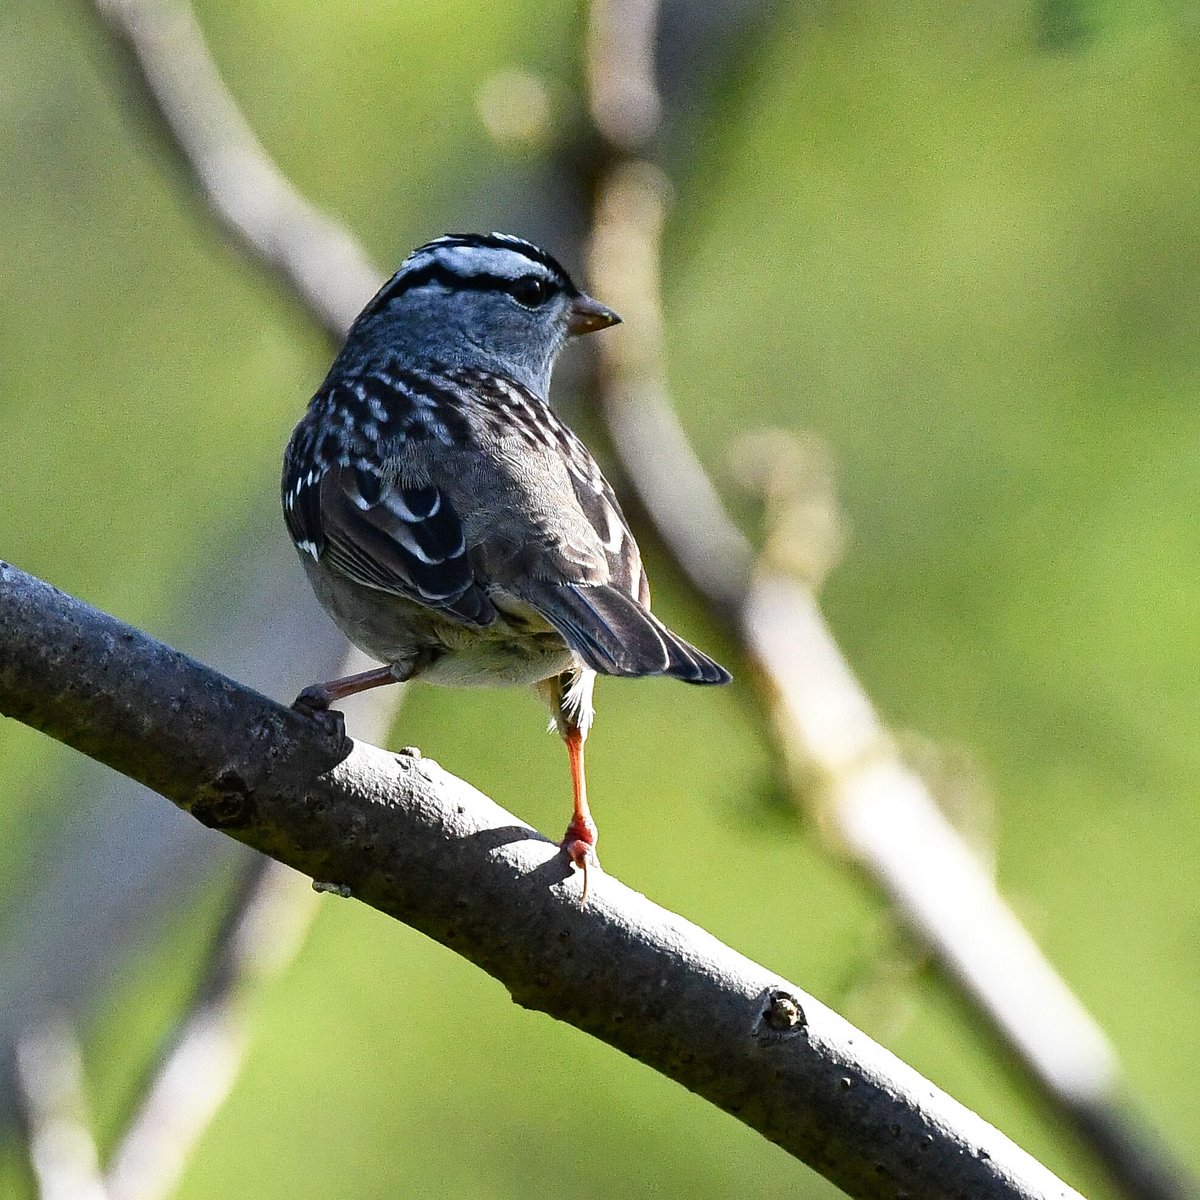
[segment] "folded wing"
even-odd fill
[[[724,684],[732,679],[728,671],[668,629],[655,615],[626,593],[609,585],[556,584],[543,581],[532,581],[522,589],[524,597],[558,630],[573,651],[592,669],[602,674],[632,677],[664,674],[692,684]]]
[[[298,548],[324,560],[347,577],[363,585],[411,599],[476,626],[486,626],[496,619],[495,609],[475,579],[461,521],[442,491],[432,485],[405,486],[360,463],[355,465],[337,465],[301,477],[285,495],[285,517]]]

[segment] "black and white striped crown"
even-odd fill
[[[417,248],[405,259],[396,273],[381,289],[363,311],[362,317],[369,316],[403,294],[433,282],[449,289],[496,291],[509,291],[517,281],[533,277],[543,281],[554,290],[573,296],[580,294],[568,273],[552,254],[517,236],[494,232],[487,234],[459,233],[444,235]]]

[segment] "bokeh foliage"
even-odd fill
[[[1192,1132],[1200,1101],[1200,1025],[1195,1020],[1200,898],[1189,848],[1200,840],[1197,478],[1200,472],[1199,244],[1200,22],[1183,3],[839,2],[789,4],[690,133],[695,157],[679,164],[667,277],[671,374],[681,412],[709,464],[725,476],[731,442],[760,423],[815,431],[836,455],[853,539],[825,594],[830,619],[887,718],[973,759],[995,795],[999,878],[1052,958],[1111,1034],[1156,1119],[1200,1168]],[[2,556],[186,647],[198,572],[219,570],[248,514],[274,509],[279,448],[326,365],[328,348],[276,289],[224,251],[114,92],[121,75],[80,5],[0,6],[0,334],[5,359]],[[833,1189],[734,1121],[580,1034],[513,1007],[500,988],[449,953],[355,904],[327,900],[303,957],[260,1000],[247,1072],[195,1159],[182,1196],[454,1195],[473,1196],[830,1195]],[[911,956],[870,887],[831,859],[811,823],[782,815],[768,747],[749,699],[652,683],[602,685],[590,764],[607,868],[828,1000],[1093,1197],[1110,1194],[1083,1153],[941,976]],[[475,113],[479,85],[511,65],[543,74],[564,118],[575,82],[579,17],[569,6],[206,0],[199,11],[226,75],[268,147],[311,197],[346,219],[385,264],[428,235],[487,221],[483,198],[528,165],[491,144]],[[397,731],[547,832],[558,834],[569,796],[562,753],[530,697],[414,690]],[[101,1008],[87,1042],[108,1139],[215,918],[216,895],[192,907]],[[61,793],[65,754],[24,730],[0,726],[0,882],[11,897],[29,876],[31,846],[86,798]],[[723,641],[650,550],[658,604],[672,623],[715,650]],[[0,1156],[0,1191],[26,1195],[17,1154]],[[280,603],[303,580],[280,579]]]

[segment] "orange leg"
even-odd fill
[[[332,703],[363,691],[404,681],[405,676],[396,666],[384,666],[378,668],[307,687],[297,697],[292,707],[307,713],[328,709]]]
[[[588,888],[588,863],[597,863],[595,852],[598,830],[591,816],[587,800],[584,761],[584,737],[575,725],[568,725],[562,734],[568,751],[573,786],[574,810],[572,819],[560,845],[574,865],[583,871],[583,887],[581,903],[586,903]]]

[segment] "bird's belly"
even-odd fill
[[[483,629],[465,625],[409,600],[370,589],[310,568],[311,560],[303,556],[319,600],[352,642],[371,657],[412,672],[412,677],[439,685],[479,687],[529,686],[573,668],[574,658],[560,635],[538,612],[503,591],[491,596],[499,614],[493,623]]]
[[[445,650],[427,666],[418,671],[416,677],[430,683],[451,686],[484,687],[529,686],[570,669],[574,661],[571,653],[557,633],[526,634],[493,627],[483,630],[454,630],[454,637],[444,638]]]
[[[436,634],[442,650],[417,676],[433,684],[478,687],[529,686],[570,669],[574,660],[561,635],[536,611],[516,597],[502,591],[493,591],[490,596],[498,614],[493,624],[481,629],[448,622],[441,625]]]

